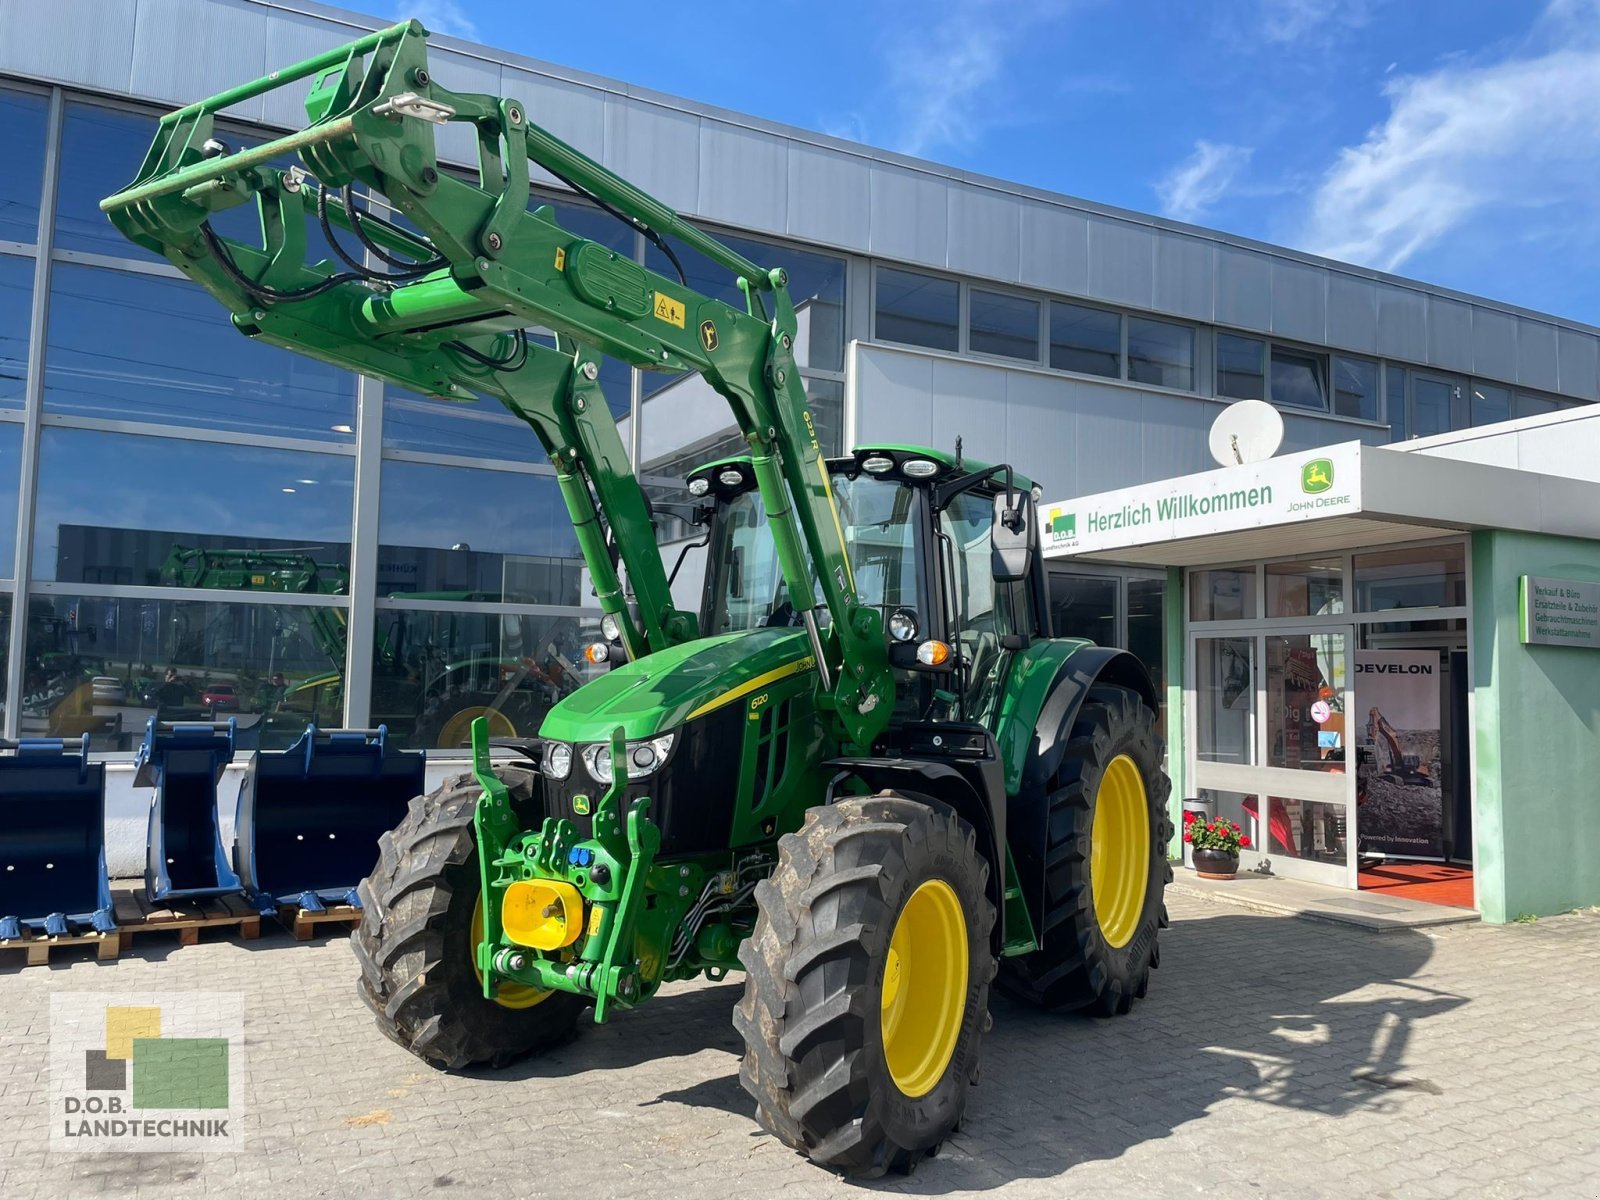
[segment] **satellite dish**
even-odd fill
[[[1208,441],[1210,452],[1215,461],[1224,466],[1234,466],[1269,459],[1281,445],[1285,433],[1282,415],[1272,405],[1260,400],[1243,400],[1231,404],[1218,415],[1211,428]]]

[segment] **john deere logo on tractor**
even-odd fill
[[[1302,491],[1308,494],[1315,494],[1327,491],[1333,486],[1334,470],[1332,461],[1327,458],[1318,458],[1303,464],[1301,474],[1301,483]]]
[[[590,801],[587,795],[583,794],[575,794],[572,799],[572,804],[574,813],[581,816],[590,814]]]
[[[717,350],[719,342],[715,324],[708,319],[700,325],[700,336],[705,350],[709,353]]]

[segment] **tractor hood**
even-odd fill
[[[805,631],[791,628],[764,628],[700,639],[618,666],[559,701],[542,722],[540,736],[575,743],[606,741],[619,725],[629,741],[675,730],[686,722],[737,701],[781,679],[816,668]]]

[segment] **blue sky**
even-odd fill
[[[411,0],[388,11],[421,17],[430,28],[713,104],[1113,205],[1156,213],[1600,324],[1600,0],[878,0],[785,0],[672,8],[655,3],[531,4],[524,0]]]

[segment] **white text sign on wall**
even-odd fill
[[[1525,644],[1558,645],[1600,648],[1600,583],[1536,576],[1521,576],[1520,584],[1521,641]]]

